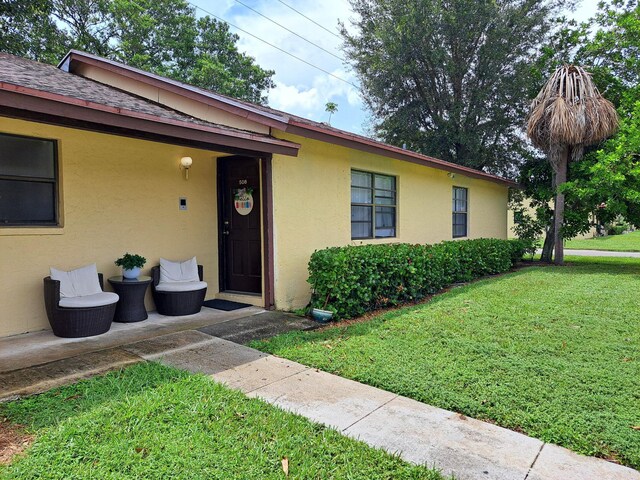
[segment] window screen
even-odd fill
[[[0,226],[43,225],[49,226],[57,224],[58,213],[57,198],[58,181],[57,174],[56,141],[4,134],[0,134]]]
[[[396,177],[353,170],[351,178],[351,239],[384,238],[396,236]]]
[[[453,187],[452,209],[453,213],[452,226],[452,234],[454,238],[459,237],[466,237],[468,233],[468,192],[467,188],[457,187]]]

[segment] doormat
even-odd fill
[[[227,311],[231,311],[243,308],[253,306],[248,304],[219,299],[214,299],[203,302],[203,306],[220,310]]]

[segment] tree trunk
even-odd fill
[[[555,232],[554,234],[554,223],[551,223],[548,228],[545,237],[543,245],[541,257],[540,261],[544,262],[551,263],[554,249]]]
[[[564,149],[558,162],[555,178],[555,186],[556,192],[554,212],[554,238],[555,248],[554,263],[557,265],[564,265],[564,257],[562,231],[562,227],[564,219],[565,195],[559,191],[559,187],[565,183],[567,179],[567,170],[570,152],[568,147]]]

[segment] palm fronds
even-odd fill
[[[579,161],[584,146],[597,143],[613,134],[617,130],[618,120],[615,108],[608,100],[604,99],[593,82],[590,74],[580,67],[571,65],[564,65],[557,69],[533,101],[527,125],[527,133],[534,145],[547,153],[552,161],[553,154],[567,146],[572,147],[572,158]]]

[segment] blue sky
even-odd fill
[[[343,56],[340,39],[293,11],[278,0],[190,0],[190,2],[272,44],[321,68],[346,81],[342,81],[293,58],[247,34],[230,28],[241,37],[238,44],[240,49],[255,58],[259,66],[276,71],[273,79],[277,86],[269,92],[269,106],[320,122],[329,120],[324,105],[330,101],[338,104],[338,112],[331,117],[331,125],[355,133],[366,134],[369,121],[369,115],[356,88],[349,83],[358,83],[352,70],[338,58]],[[349,26],[349,19],[354,16],[347,0],[281,0],[327,29],[338,35],[338,20]],[[597,10],[597,0],[583,0],[575,12],[567,12],[568,16],[580,21],[585,20]],[[326,50],[321,50],[242,5],[239,1],[243,3]],[[203,15],[204,11],[198,10],[198,15]]]

